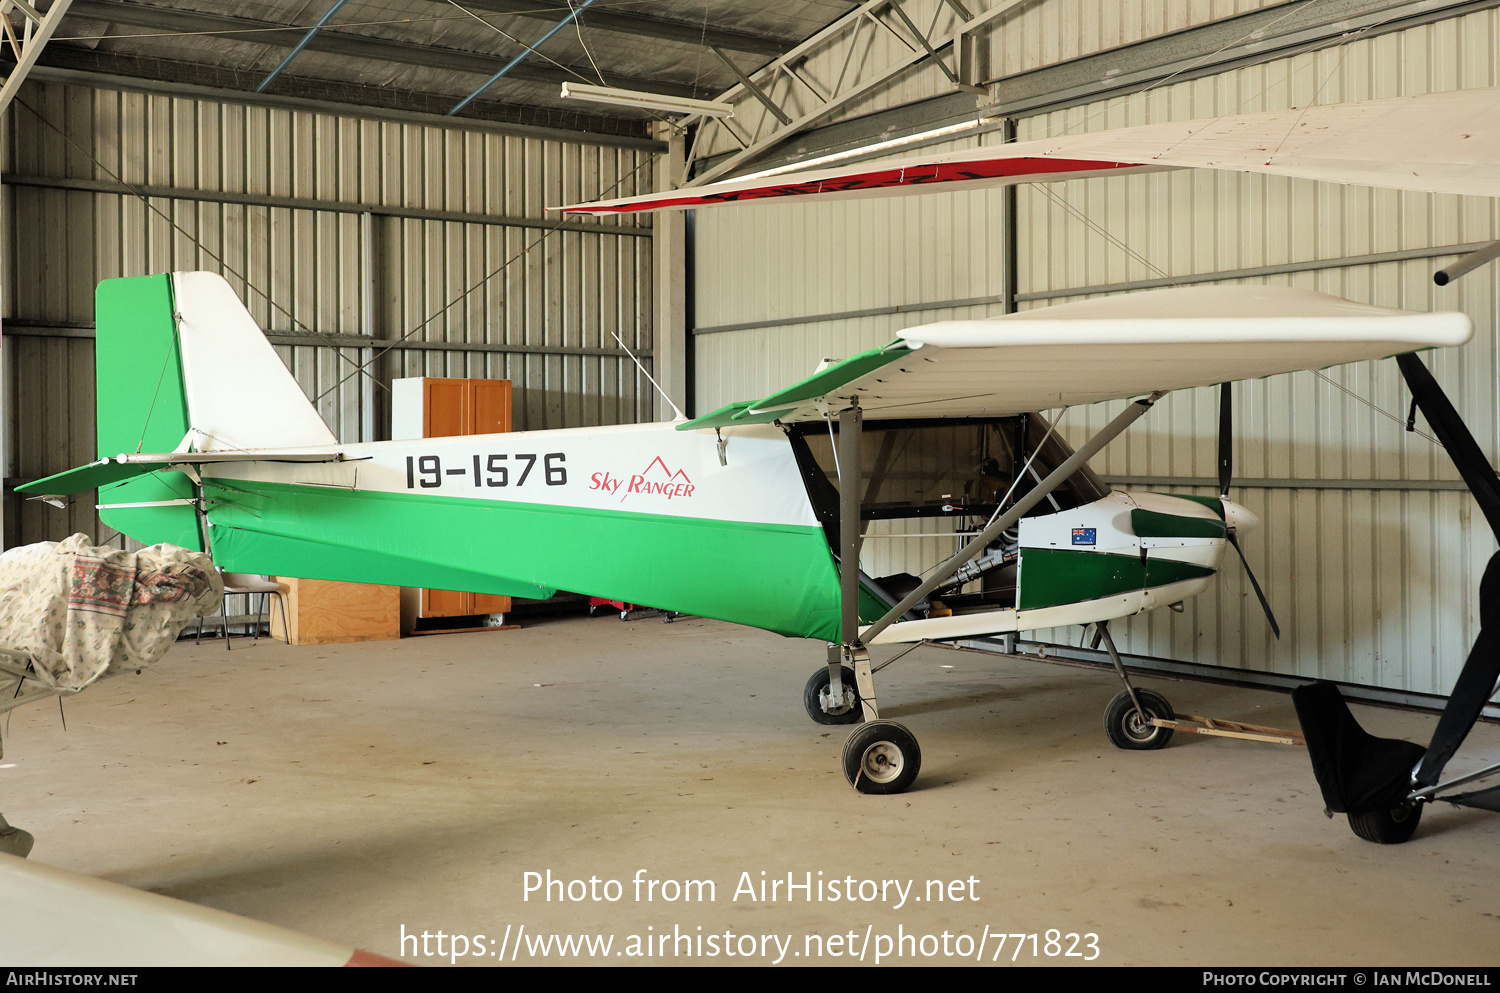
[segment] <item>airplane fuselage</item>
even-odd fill
[[[774,424],[726,428],[723,451],[713,430],[677,431],[671,422],[341,445],[338,463],[245,462],[203,468],[207,534],[216,562],[225,570],[538,596],[560,589],[742,623],[794,636],[837,640],[839,613],[838,565],[788,435]],[[1082,505],[1021,521],[1014,600],[1003,607],[897,622],[879,636],[882,643],[1042,628],[1119,617],[1188,598],[1206,588],[1223,555],[1225,527],[1218,500],[1116,492]],[[860,616],[872,621],[884,606],[867,588]]]

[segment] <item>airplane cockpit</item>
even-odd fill
[[[895,602],[919,585],[919,577],[1037,485],[1073,453],[1044,415],[1035,412],[999,418],[872,420],[862,424],[860,480],[862,534],[865,544],[866,586]],[[950,584],[931,597],[925,613],[934,616],[1016,606],[1019,524],[993,543]],[[836,456],[838,423],[811,421],[786,427],[811,504],[836,556],[839,550],[839,496],[842,473]],[[1027,516],[1057,513],[1097,501],[1111,491],[1086,465],[1044,499]]]

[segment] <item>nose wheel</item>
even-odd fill
[[[1133,689],[1106,622],[1099,622],[1095,624],[1096,634],[1095,646],[1102,642],[1125,689],[1114,697],[1106,709],[1104,720],[1105,730],[1111,742],[1118,748],[1129,750],[1152,750],[1164,747],[1172,738],[1173,728],[1155,725],[1154,718],[1172,722],[1175,715],[1166,698],[1151,690]]]
[[[1118,748],[1129,750],[1150,750],[1162,748],[1169,742],[1173,734],[1173,728],[1156,726],[1152,718],[1173,719],[1174,713],[1168,701],[1161,694],[1145,689],[1136,689],[1135,694],[1139,701],[1139,709],[1129,691],[1123,691],[1114,697],[1105,712],[1104,725],[1110,741]]]

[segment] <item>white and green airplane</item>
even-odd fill
[[[1110,490],[1085,463],[1169,391],[1461,344],[1472,334],[1464,315],[1416,313],[1362,305],[1306,290],[1242,286],[1164,290],[1064,305],[987,320],[945,322],[909,329],[891,343],[833,363],[767,397],[736,403],[692,420],[369,443],[339,444],[225,280],[197,271],[101,282],[95,299],[99,461],[17,488],[50,499],[97,489],[102,520],[137,540],[206,550],[224,571],[546,597],[558,589],[730,621],[828,644],[828,658],[807,685],[807,710],[821,723],[860,723],[844,748],[844,772],[862,792],[899,793],[916,778],[921,752],[909,730],[879,717],[868,647],[1096,623],[1118,665],[1104,622],[1182,601],[1208,588],[1230,543],[1256,519],[1228,498],[1228,451],[1221,458],[1223,496],[1191,497]],[[858,570],[862,536],[870,522],[944,518],[967,541],[925,575],[871,577]],[[1122,747],[1159,748],[1171,731],[1150,721],[1173,716],[1164,698],[1127,682],[1109,712],[1110,737]],[[1040,411],[1133,398],[1109,425],[1073,452]]]

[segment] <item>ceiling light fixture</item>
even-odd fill
[[[561,97],[615,105],[661,110],[669,112],[692,114],[715,118],[733,116],[734,106],[729,103],[699,100],[654,93],[578,83],[564,82],[561,87]]]

